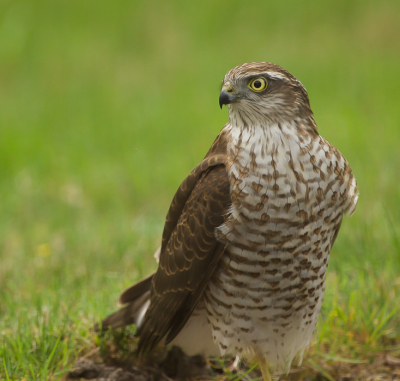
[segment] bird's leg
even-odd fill
[[[229,371],[238,371],[239,369],[240,357],[238,356],[237,355],[231,365],[228,366]]]
[[[231,372],[237,372],[239,371],[239,367],[240,357],[238,356],[236,356],[234,360],[227,368],[228,371]],[[217,381],[224,381],[228,379],[227,375],[226,374],[217,379]]]
[[[264,356],[259,354],[255,357],[257,357],[258,364],[262,374],[263,380],[264,381],[272,381],[269,371],[268,366],[266,360]]]

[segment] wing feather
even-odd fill
[[[167,215],[161,245],[155,255],[159,260],[159,270],[125,290],[120,297],[120,303],[126,306],[103,320],[102,326],[116,328],[135,323],[141,335],[138,351],[142,353],[153,348],[165,336],[167,343],[173,339],[183,327],[193,311],[222,255],[224,248],[215,238],[214,229],[224,222],[226,211],[231,202],[229,194],[229,183],[225,167],[226,149],[227,143],[225,127],[218,136],[204,159],[189,175],[180,186],[174,197]],[[143,315],[150,303],[150,307],[143,320]]]
[[[160,256],[159,267],[152,281],[151,302],[140,331],[139,354],[149,351],[167,335],[166,343],[170,342],[181,330],[193,311],[218,263],[224,249],[224,245],[217,241],[213,231],[224,222],[227,211],[231,203],[229,180],[224,164],[210,165],[209,161],[206,169],[201,171],[199,179],[193,184],[193,188],[182,207],[171,205],[174,210],[180,209],[179,218],[172,212],[173,217],[168,221],[176,220],[174,228],[166,233],[167,223],[164,232],[163,243]],[[186,198],[177,192],[178,196],[181,202]]]

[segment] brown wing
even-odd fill
[[[162,239],[161,253],[164,249],[169,240],[171,235],[174,230],[188,199],[195,185],[204,171],[213,166],[225,163],[227,144],[225,127],[217,137],[202,162],[198,165],[195,168],[183,182],[177,191],[171,203],[166,219]]]
[[[222,224],[231,202],[228,176],[224,164],[220,164],[221,155],[211,155],[202,162],[182,184],[174,198],[165,225],[159,267],[153,278],[151,293],[151,302],[143,324],[140,330],[139,353],[143,353],[153,348],[161,339],[167,335],[167,344],[177,335],[189,318],[202,294],[224,250],[224,246],[215,239],[214,229]],[[187,188],[193,189],[188,193]]]
[[[151,289],[151,285],[153,277],[154,277],[155,273],[153,273],[123,291],[119,298],[119,303],[122,304],[126,304],[130,302],[134,301],[139,297],[143,295],[143,294]]]

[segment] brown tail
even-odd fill
[[[150,292],[151,284],[154,273],[153,273],[127,289],[120,295],[119,302],[122,304],[127,304],[125,307],[105,318],[101,323],[101,325],[97,324],[95,325],[94,330],[98,332],[100,327],[104,330],[110,328],[115,329],[124,327],[131,324],[135,324],[138,329],[139,330],[148,307],[150,303]]]

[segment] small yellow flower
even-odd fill
[[[41,257],[47,257],[51,255],[51,248],[49,244],[48,243],[45,243],[38,245],[36,248],[37,255]]]
[[[329,316],[332,317],[337,317],[338,316],[338,312],[335,310],[331,311],[330,310]]]

